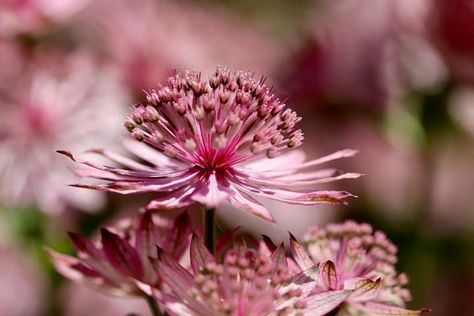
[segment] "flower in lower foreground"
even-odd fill
[[[76,233],[70,233],[70,237],[78,253],[78,258],[49,251],[56,269],[64,276],[74,281],[82,282],[111,294],[120,295],[151,295],[151,287],[160,290],[162,285],[161,276],[155,272],[151,261],[156,258],[156,245],[162,246],[171,258],[179,261],[188,248],[191,234],[190,220],[186,212],[176,218],[173,222],[146,211],[134,219],[126,219],[111,229],[101,228],[101,241],[95,243]]]
[[[304,245],[300,244],[292,237],[290,243],[293,256],[297,264],[303,271],[317,263],[318,271],[317,285],[312,292],[318,293],[339,292],[346,290],[346,297],[337,305],[332,308],[339,308],[338,315],[421,315],[429,310],[424,309],[418,310],[409,310],[404,308],[406,302],[410,300],[410,292],[404,288],[408,281],[406,274],[397,274],[395,268],[397,247],[386,238],[385,234],[379,231],[374,232],[370,224],[360,224],[350,221],[341,224],[330,224],[325,228],[313,227],[305,237]]]
[[[342,191],[302,189],[307,186],[360,176],[355,173],[340,173],[332,168],[309,172],[308,168],[333,160],[354,155],[354,150],[343,150],[315,160],[305,162],[304,154],[299,151],[284,152],[300,145],[303,138],[302,132],[294,126],[302,119],[291,109],[285,109],[285,104],[273,95],[273,91],[265,86],[264,79],[256,80],[248,73],[230,71],[218,68],[215,74],[210,76],[209,80],[202,80],[200,73],[188,72],[184,75],[177,74],[169,78],[166,84],[147,93],[147,102],[136,104],[125,122],[125,126],[136,140],[143,143],[125,141],[125,147],[143,161],[138,162],[101,149],[93,150],[124,167],[119,168],[88,162],[81,163],[91,168],[75,170],[79,176],[108,180],[109,184],[91,185],[80,184],[76,186],[126,194],[149,192],[164,193],[148,204],[147,209],[165,209],[183,207],[198,202],[212,209],[225,200],[238,208],[271,221],[271,213],[248,193],[292,204],[311,205],[323,203],[341,203],[352,194]],[[58,151],[74,159],[69,152]]]
[[[312,290],[316,285],[317,267],[313,266],[303,272],[295,273],[289,268],[283,245],[275,249],[272,253],[259,249],[250,248],[242,243],[237,243],[227,251],[221,259],[212,256],[199,238],[194,234],[191,243],[191,271],[180,265],[167,255],[165,251],[159,249],[157,269],[171,292],[160,296],[160,303],[170,315],[211,316],[231,315],[235,316],[286,315],[324,315],[340,303],[347,296],[345,291],[312,294]]]

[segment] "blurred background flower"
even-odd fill
[[[321,156],[342,148],[353,148],[361,151],[355,158],[336,164],[343,169],[366,174],[360,181],[340,182],[337,187],[359,195],[349,205],[289,210],[280,204],[268,204],[280,227],[257,220],[248,222],[236,211],[226,212],[221,224],[224,228],[242,225],[245,231],[262,233],[285,240],[287,229],[300,236],[311,226],[349,218],[371,223],[376,229],[384,231],[399,249],[398,270],[407,272],[411,280],[409,287],[414,300],[407,307],[433,307],[432,315],[474,315],[470,299],[474,292],[474,198],[472,193],[474,145],[474,0],[302,0],[297,3],[281,0],[178,0],[66,0],[8,0],[0,2],[0,219],[3,224],[0,265],[7,271],[0,286],[0,312],[6,316],[40,315],[78,315],[92,313],[84,309],[96,302],[114,314],[142,311],[131,301],[113,302],[82,287],[72,286],[54,272],[41,247],[46,244],[63,253],[73,253],[65,233],[67,229],[89,236],[97,234],[97,229],[125,210],[135,210],[149,200],[150,196],[119,197],[66,187],[73,179],[67,161],[54,152],[59,148],[79,152],[93,146],[119,146],[123,130],[122,121],[129,105],[139,100],[143,89],[154,87],[176,69],[192,68],[209,75],[219,65],[268,75],[267,84],[275,88],[290,107],[303,117],[304,149],[310,157]],[[23,291],[28,304],[17,307],[9,296],[14,288]]]

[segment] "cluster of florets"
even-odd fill
[[[411,311],[404,309],[405,303],[411,299],[409,291],[403,287],[409,282],[406,274],[398,274],[395,268],[397,248],[386,238],[385,234],[379,231],[374,232],[371,226],[367,224],[359,224],[352,221],[348,221],[342,224],[331,224],[324,228],[316,227],[312,228],[305,237],[305,244],[300,244],[293,237],[290,242],[294,260],[299,268],[303,271],[315,264],[318,266],[318,276],[317,284],[313,290],[314,293],[335,292],[348,293],[336,306],[350,315],[359,313],[363,315],[382,313],[389,315],[396,315],[406,313],[418,315],[427,310]]]
[[[382,285],[382,292],[379,298],[388,303],[402,306],[411,299],[409,291],[403,288],[408,282],[408,277],[404,274],[397,274],[395,267],[397,260],[397,248],[392,242],[388,240],[383,232],[379,231],[373,232],[372,227],[368,224],[360,224],[352,221],[348,221],[343,224],[330,224],[325,228],[314,227],[305,237],[306,246],[312,259],[322,262],[330,261],[336,264],[336,270],[341,281],[339,287],[343,289],[344,285],[342,281],[355,278],[365,278],[373,280],[381,277]]]
[[[311,278],[304,279],[298,274],[292,273],[288,267],[283,246],[279,248],[270,255],[242,243],[237,243],[223,255],[222,259],[217,258],[209,253],[198,237],[194,236],[191,246],[191,267],[190,271],[169,259],[165,253],[161,253],[159,260],[158,269],[164,280],[171,290],[171,294],[163,296],[162,304],[171,315],[197,315],[201,316],[234,315],[274,315],[303,315],[309,305],[307,299],[309,286],[304,290],[303,286],[314,283]]]
[[[136,104],[124,124],[134,138],[143,141],[171,157],[178,158],[198,164],[211,163],[210,155],[217,151],[217,159],[227,157],[226,161],[236,163],[256,154],[264,153],[269,158],[276,157],[282,149],[299,146],[303,138],[301,130],[294,127],[301,120],[294,111],[285,108],[285,104],[273,95],[272,90],[264,85],[265,79],[255,80],[250,73],[238,72],[231,74],[230,70],[218,68],[215,74],[204,80],[199,73],[188,72],[184,75],[177,74],[169,78],[167,84],[157,90],[152,90],[146,94],[147,102]]]

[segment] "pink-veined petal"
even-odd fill
[[[101,231],[102,244],[104,253],[111,265],[119,272],[125,275],[141,280],[144,276],[144,268],[139,255],[135,249],[126,241],[116,234],[111,232],[108,230],[103,228]]]
[[[345,301],[352,291],[350,290],[341,290],[339,291],[332,291],[324,292],[314,295],[310,296],[304,300],[309,304],[305,310],[309,315],[314,316],[322,316],[336,308]]]
[[[239,209],[251,214],[262,218],[269,221],[274,222],[274,220],[269,211],[259,202],[249,195],[243,192],[233,189],[231,190],[235,193],[229,197],[228,201],[234,206]]]
[[[217,179],[215,173],[210,175],[207,183],[202,185],[202,187],[194,193],[191,198],[196,201],[210,208],[215,208],[228,198],[231,193],[230,189],[221,184]]]
[[[301,244],[297,241],[295,237],[290,233],[290,250],[296,262],[301,269],[304,270],[308,269],[314,265],[313,261],[312,260],[309,255]]]
[[[199,237],[194,233],[191,240],[190,255],[191,266],[193,270],[195,275],[199,274],[202,268],[207,264],[216,262],[213,256]]]

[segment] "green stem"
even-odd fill
[[[209,251],[215,256],[216,248],[216,212],[215,208],[205,208],[204,213],[204,238],[205,244]]]
[[[147,295],[146,294],[145,299],[150,309],[152,316],[166,316],[167,314],[161,312],[156,302],[152,296]]]

